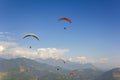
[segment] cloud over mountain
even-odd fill
[[[35,50],[27,48],[21,47],[16,43],[14,42],[0,42],[0,56],[5,58],[9,58],[24,57],[33,59],[36,58],[43,58],[44,59],[49,58],[53,58],[58,57],[70,51],[68,49],[64,49],[50,48],[39,48]]]
[[[0,44],[0,57],[5,58],[15,58],[22,57],[32,59],[36,59],[40,58],[45,59],[51,58],[53,59],[58,58],[62,58],[66,61],[75,62],[84,64],[89,63],[91,63],[97,66],[98,67],[113,67],[115,64],[115,66],[119,66],[117,62],[116,64],[114,60],[113,62],[110,58],[105,57],[97,58],[92,58],[85,56],[79,56],[66,58],[64,55],[64,54],[68,55],[67,54],[69,55],[70,50],[69,49],[65,49],[51,48],[40,48],[34,49],[26,48],[21,46],[15,42],[13,42],[1,41]]]

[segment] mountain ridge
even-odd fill
[[[87,68],[84,68],[84,69],[80,67],[77,69],[72,70],[63,68],[64,67],[57,67],[57,64],[56,67],[45,63],[41,63],[36,61],[37,60],[33,60],[24,58],[16,58],[14,59],[0,59],[0,80],[120,80],[120,68],[115,68],[111,70],[107,71],[103,71],[97,68],[92,67],[91,69],[91,67]],[[70,72],[75,72],[76,76],[74,77],[70,76]],[[59,70],[56,69],[59,68]]]

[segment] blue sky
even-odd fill
[[[29,44],[29,43],[35,47],[33,48],[52,48],[69,49],[70,51],[66,54],[63,56],[70,57],[85,56],[93,58],[101,58],[99,57],[107,58],[111,58],[112,60],[120,58],[120,35],[119,37],[120,31],[120,1],[118,0],[0,0],[0,31],[3,32],[10,32],[12,37],[13,35],[16,43],[17,42],[20,46],[25,46]],[[42,39],[38,42],[37,40],[30,39],[24,39],[23,41],[22,36],[27,33],[33,33],[38,35]],[[70,24],[64,21],[58,21],[59,17],[60,19],[62,17],[68,17],[74,22]],[[67,26],[67,30],[62,29]],[[31,42],[27,43],[28,40]],[[1,41],[3,40],[2,38]]]

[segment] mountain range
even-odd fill
[[[40,63],[45,63],[53,66],[57,66],[55,65],[63,67],[65,69],[73,70],[77,69],[81,68],[80,69],[92,68],[96,69],[94,68],[98,68],[96,67],[92,64],[88,63],[84,64],[76,62],[65,61],[65,63],[59,60],[51,59],[53,58],[46,59],[42,59],[38,58],[40,59],[36,59],[34,60]]]
[[[108,71],[104,71],[97,68],[91,64],[84,64],[84,65],[77,63],[70,62],[66,62],[65,67],[63,66],[63,62],[62,65],[59,65],[62,63],[58,64],[56,64],[56,61],[52,66],[52,62],[55,60],[50,59],[43,61],[45,60],[33,60],[24,58],[8,59],[4,59],[0,58],[0,80],[120,80],[120,68],[115,68]],[[70,72],[74,72],[76,75],[71,77]],[[69,65],[73,65],[72,67]],[[68,65],[68,69],[67,67]],[[69,68],[70,67],[72,68]]]

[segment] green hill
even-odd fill
[[[120,68],[116,68],[106,72],[104,72],[98,69],[93,67],[94,68],[87,68],[85,69],[81,68],[74,70],[72,70],[72,71],[76,73],[76,76],[73,77],[71,76],[70,75],[71,70],[69,70],[62,68],[61,67],[58,71],[54,66],[43,63],[38,62],[30,59],[22,58],[18,58],[14,59],[0,59],[0,80],[120,80]]]
[[[67,78],[63,80],[67,80],[68,77],[64,75],[68,73],[65,73],[70,71],[62,70],[62,69],[58,71],[55,67],[42,63],[39,63],[33,60],[22,58],[18,58],[16,59],[4,60],[0,60],[0,71],[1,77],[0,75],[0,80],[38,80],[38,79],[42,80],[40,79],[45,80],[49,80],[47,79],[54,80],[59,80],[63,78],[63,77],[67,77]]]
[[[113,69],[108,71],[103,74],[96,79],[97,80],[120,80],[120,68],[115,68]]]

